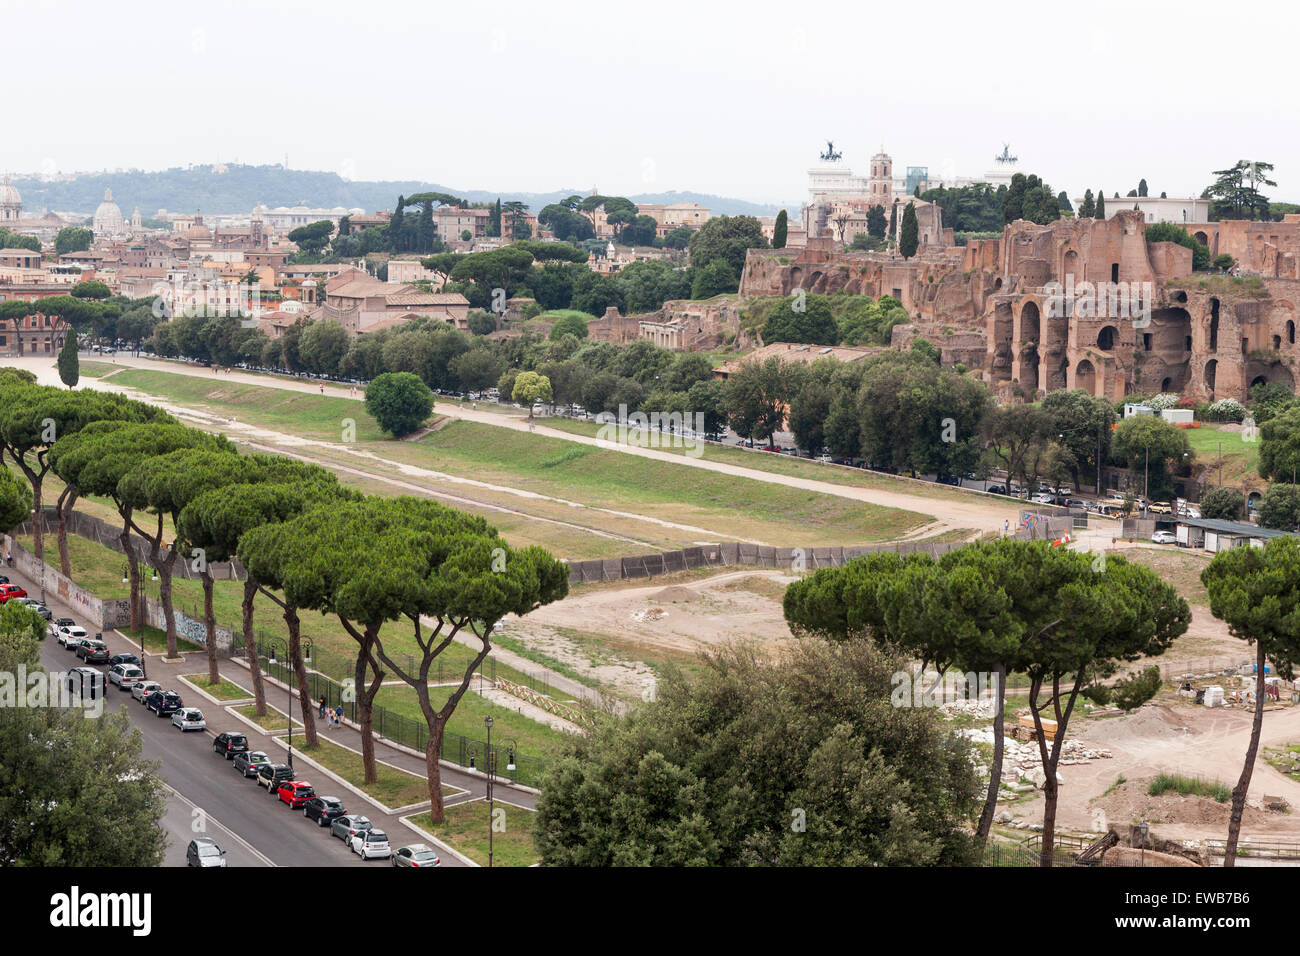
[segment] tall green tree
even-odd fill
[[[777,249],[784,248],[786,244],[788,227],[788,218],[786,209],[782,208],[777,215],[773,231],[772,248]]]
[[[1266,695],[1263,691],[1267,663],[1272,662],[1276,674],[1291,679],[1295,662],[1300,656],[1300,541],[1288,535],[1271,539],[1264,548],[1236,548],[1219,552],[1200,576],[1209,594],[1211,614],[1227,623],[1231,635],[1255,647],[1255,700],[1251,734],[1241,775],[1234,790],[1224,857],[1224,867],[1235,867],[1244,806],[1257,755]]]
[[[69,329],[65,337],[63,345],[59,353],[56,363],[59,376],[64,385],[71,389],[77,385],[80,377],[77,338],[75,330]]]
[[[904,210],[901,228],[899,249],[905,260],[916,254],[919,242],[917,218],[913,202],[909,202]]]
[[[432,411],[434,403],[433,394],[428,385],[416,375],[406,371],[385,373],[372,380],[366,388],[365,399],[366,410],[373,416],[383,430],[395,437],[400,438],[412,433],[427,420]]]

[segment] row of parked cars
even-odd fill
[[[213,752],[232,762],[233,769],[246,779],[252,779],[258,787],[264,787],[268,794],[293,810],[301,809],[305,819],[313,821],[322,829],[328,827],[332,836],[339,839],[364,860],[389,859],[393,866],[419,868],[438,866],[441,860],[432,849],[421,843],[393,850],[385,832],[376,829],[366,816],[349,812],[340,797],[317,794],[310,781],[298,778],[292,766],[273,762],[265,752],[250,750],[246,735],[238,732],[223,732],[214,737]]]
[[[213,740],[213,752],[231,762],[235,770],[293,810],[301,809],[306,819],[313,820],[322,828],[329,827],[332,835],[342,840],[364,860],[389,858],[394,866],[420,868],[440,865],[440,858],[428,845],[414,844],[393,850],[385,833],[374,828],[367,816],[349,813],[339,797],[317,795],[311,783],[297,778],[291,766],[272,762],[266,752],[250,750],[245,733],[221,732]],[[164,688],[159,682],[146,680],[139,657],[130,653],[111,655],[98,633],[93,639],[71,618],[51,619],[48,631],[61,645],[89,663],[108,664],[107,681],[122,691],[130,690],[133,699],[160,718],[171,717],[171,723],[182,733],[207,730],[207,723],[201,708],[187,707],[178,692]],[[226,867],[225,852],[209,838],[198,838],[187,846],[187,864],[198,867]]]

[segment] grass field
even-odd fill
[[[207,693],[221,700],[237,700],[249,698],[252,694],[235,684],[223,678],[214,685],[209,683],[207,673],[184,675],[187,680]]]
[[[105,376],[122,370],[122,366],[107,362],[81,360],[79,363],[79,372],[81,376],[96,378]]]
[[[426,778],[380,763],[377,767],[378,782],[371,784],[364,783],[364,771],[361,755],[326,740],[327,729],[321,728],[318,734],[319,743],[313,747],[302,747],[295,744],[295,752],[301,752],[389,807],[394,808],[408,806],[428,800],[428,783]],[[317,793],[324,795],[337,795],[348,805],[350,794],[335,792],[340,789],[328,778],[312,781]],[[456,792],[454,788],[443,786],[444,797]],[[306,772],[298,774],[311,780],[311,768],[303,767]]]
[[[1212,484],[1217,485],[1219,481],[1220,448],[1222,456],[1222,483],[1231,487],[1248,478],[1258,480],[1257,467],[1259,452],[1259,441],[1245,441],[1240,431],[1222,431],[1212,425],[1198,429],[1189,429],[1185,431],[1198,462],[1208,470]]]
[[[433,824],[427,812],[411,817],[411,822],[427,831],[482,866],[488,865],[489,807],[485,800],[477,800],[445,808],[445,823]],[[493,866],[529,866],[539,861],[532,834],[535,812],[499,802],[495,804],[497,827],[492,836]]]
[[[698,532],[641,519],[589,510],[576,513],[570,505],[422,478],[421,483],[548,518],[556,518],[623,535],[653,547],[675,548],[701,540],[747,540],[780,545],[795,543],[834,545],[890,540],[927,522],[929,516],[648,459],[473,422],[456,421],[416,442],[383,441],[373,421],[350,399],[221,382],[163,372],[133,370],[113,375],[113,381],[195,407],[211,409],[249,423],[307,437],[338,442],[342,418],[356,417],[358,448],[395,463],[361,460],[344,450],[317,449],[313,453],[338,463],[396,475],[403,464],[570,500],[587,506],[641,514],[653,519],[698,527]],[[646,548],[626,541],[578,550],[551,549],[565,556],[581,557],[636,553]],[[769,464],[800,476],[817,477],[838,469],[817,469],[816,463],[785,460]],[[581,529],[564,529],[541,524],[537,536],[544,541],[555,539],[557,530],[568,530],[572,546],[596,544]],[[858,473],[846,470],[841,483],[860,484]],[[926,485],[907,483],[907,490],[934,494]],[[752,466],[755,455],[736,459],[736,463]],[[882,478],[885,485],[898,491],[899,485]],[[731,448],[721,454],[747,455]]]

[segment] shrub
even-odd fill
[[[1159,667],[1154,665],[1140,672],[1126,676],[1115,683],[1111,690],[1114,703],[1123,710],[1127,712],[1135,709],[1154,697],[1161,687],[1162,682]]]

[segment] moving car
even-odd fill
[[[172,724],[177,727],[183,732],[191,730],[203,730],[207,727],[204,716],[198,708],[183,707],[175,711],[172,717]]]
[[[143,672],[138,666],[128,663],[117,663],[110,666],[107,674],[109,683],[116,684],[120,690],[129,690],[143,679]]]
[[[278,796],[278,790],[282,782],[293,780],[293,768],[286,764],[268,763],[260,765],[256,779],[257,784],[267,788],[269,795]]]
[[[242,733],[230,732],[223,732],[214,739],[213,748],[215,753],[222,755],[228,760],[232,759],[236,754],[245,752],[249,749],[246,736]]]
[[[396,867],[425,868],[434,867],[440,865],[440,859],[432,849],[424,844],[412,844],[398,849],[391,857],[391,864]]]
[[[227,867],[225,853],[214,840],[204,837],[199,837],[190,842],[186,850],[187,865],[191,867]]]
[[[249,751],[245,750],[234,757],[233,763],[234,769],[242,774],[245,778],[257,776],[262,766],[270,763],[268,755],[261,751]]]
[[[106,643],[101,640],[89,639],[83,639],[75,650],[76,656],[88,663],[108,664],[110,655]]]
[[[339,838],[350,846],[351,839],[359,833],[372,829],[371,821],[365,816],[349,814],[335,818],[331,824],[331,835]]]
[[[143,704],[147,704],[147,697],[154,692],[162,689],[161,684],[155,681],[150,681],[142,680],[133,685],[131,689],[132,697]]]
[[[23,598],[27,597],[27,592],[21,586],[13,584],[0,584],[0,603],[5,603],[9,600],[15,598]]]
[[[279,801],[286,803],[292,809],[300,809],[315,796],[314,788],[309,782],[301,780],[287,780],[280,784],[277,792]]]
[[[159,718],[170,716],[183,706],[183,702],[179,694],[173,691],[156,690],[146,700],[146,708],[155,712]]]
[[[384,832],[372,828],[352,836],[350,843],[351,849],[365,860],[390,857],[392,853],[387,836]]]
[[[308,819],[314,819],[320,827],[329,826],[332,820],[346,814],[346,810],[340,798],[330,796],[320,797],[311,798],[304,807],[304,816]]]
[[[1154,543],[1159,544],[1176,544],[1177,540],[1176,536],[1173,532],[1167,531],[1156,531],[1152,535],[1150,540]]]

